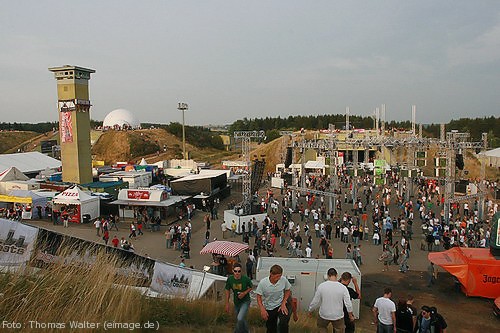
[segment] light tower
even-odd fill
[[[183,159],[186,160],[188,159],[186,154],[185,143],[185,111],[188,110],[188,104],[186,103],[179,102],[178,104],[178,108],[176,108],[180,111],[182,111],[182,135],[183,155]]]
[[[95,73],[95,70],[85,68],[76,66],[65,65],[65,66],[49,68],[54,74],[57,81],[59,124],[59,129],[61,152],[61,160],[63,168],[63,173],[62,177],[63,181],[80,184],[92,182],[91,146],[90,141],[90,105],[88,83],[91,73]]]

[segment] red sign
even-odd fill
[[[145,190],[129,190],[128,189],[127,194],[128,199],[137,200],[147,200],[150,198],[150,194],[149,191]]]

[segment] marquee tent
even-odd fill
[[[34,192],[26,190],[13,190],[9,192],[9,196],[24,198],[28,200],[28,203],[31,203],[33,207],[40,206],[44,207],[46,205],[47,201],[47,197],[41,196]]]
[[[0,173],[0,182],[16,180],[20,180],[24,181],[29,179],[28,177],[17,168],[15,167],[10,167],[1,172]]]
[[[25,174],[37,174],[47,168],[52,169],[56,169],[61,167],[61,161],[57,160],[39,152],[27,152],[25,153],[0,154],[0,170],[5,170],[11,167],[15,167]]]
[[[94,219],[100,216],[100,212],[99,197],[90,195],[81,190],[77,185],[71,187],[54,197],[53,202],[54,205],[53,210],[60,210],[64,207],[69,208],[68,210],[70,215],[70,221],[73,222],[82,223],[84,215],[90,215],[90,219]]]
[[[500,272],[500,261],[493,256],[488,248],[465,248],[455,247],[449,250],[441,252],[432,252],[428,254],[428,259],[435,264],[440,266],[453,275],[459,280],[467,296],[478,296],[488,298],[497,298],[500,294],[500,278],[498,272]]]

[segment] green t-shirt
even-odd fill
[[[233,290],[233,296],[234,304],[240,304],[246,302],[250,302],[250,296],[248,292],[242,299],[237,298],[238,293],[245,291],[253,286],[250,278],[246,275],[242,275],[240,279],[235,279],[234,275],[230,275],[227,279],[225,287],[226,290]]]

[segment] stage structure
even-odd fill
[[[59,121],[59,128],[61,152],[61,160],[63,168],[62,181],[67,182],[81,184],[92,182],[91,148],[90,139],[90,106],[88,83],[91,73],[95,73],[95,70],[74,66],[66,65],[61,67],[53,67],[48,69],[54,73],[57,84]]]
[[[456,131],[445,132],[443,127],[440,139],[428,138],[423,138],[415,133],[413,124],[410,136],[399,138],[384,135],[385,133],[360,137],[348,134],[342,139],[336,136],[334,128],[330,126],[328,139],[295,141],[289,146],[293,148],[299,148],[302,155],[301,161],[302,165],[300,185],[288,187],[294,191],[309,192],[326,196],[330,198],[330,209],[335,210],[335,204],[332,205],[331,200],[335,198],[334,190],[338,187],[336,164],[338,150],[346,150],[351,149],[356,153],[352,154],[354,173],[358,168],[358,150],[365,150],[365,162],[366,164],[369,149],[376,147],[392,150],[400,148],[407,148],[407,162],[402,165],[409,170],[405,177],[407,184],[411,184],[412,171],[415,170],[415,150],[424,147],[434,146],[438,147],[440,155],[446,159],[446,173],[438,178],[444,181],[445,205],[445,219],[448,224],[450,205],[455,202],[461,202],[476,198],[480,200],[479,218],[483,220],[484,208],[484,185],[477,194],[462,196],[455,196],[456,156],[463,154],[465,150],[470,149],[478,151],[487,148],[487,134],[483,133],[481,142],[469,142],[469,133],[460,133]],[[306,149],[314,149],[329,156],[330,160],[330,177],[333,177],[332,182],[333,188],[329,192],[319,191],[313,191],[305,187],[304,156]],[[481,162],[481,180],[483,185],[485,174],[485,164]],[[408,186],[405,195],[407,201],[410,197],[410,187]],[[353,186],[352,197],[354,201],[357,195],[355,186]],[[411,110],[415,114],[415,106]],[[348,126],[348,120],[345,125]]]
[[[241,140],[242,155],[243,161],[245,165],[245,170],[243,176],[243,183],[242,190],[243,200],[241,204],[242,215],[247,215],[251,214],[252,181],[251,177],[252,173],[252,170],[250,154],[250,143],[252,138],[256,138],[260,140],[263,140],[265,136],[265,132],[261,130],[262,131],[235,131],[233,135],[235,140]]]

